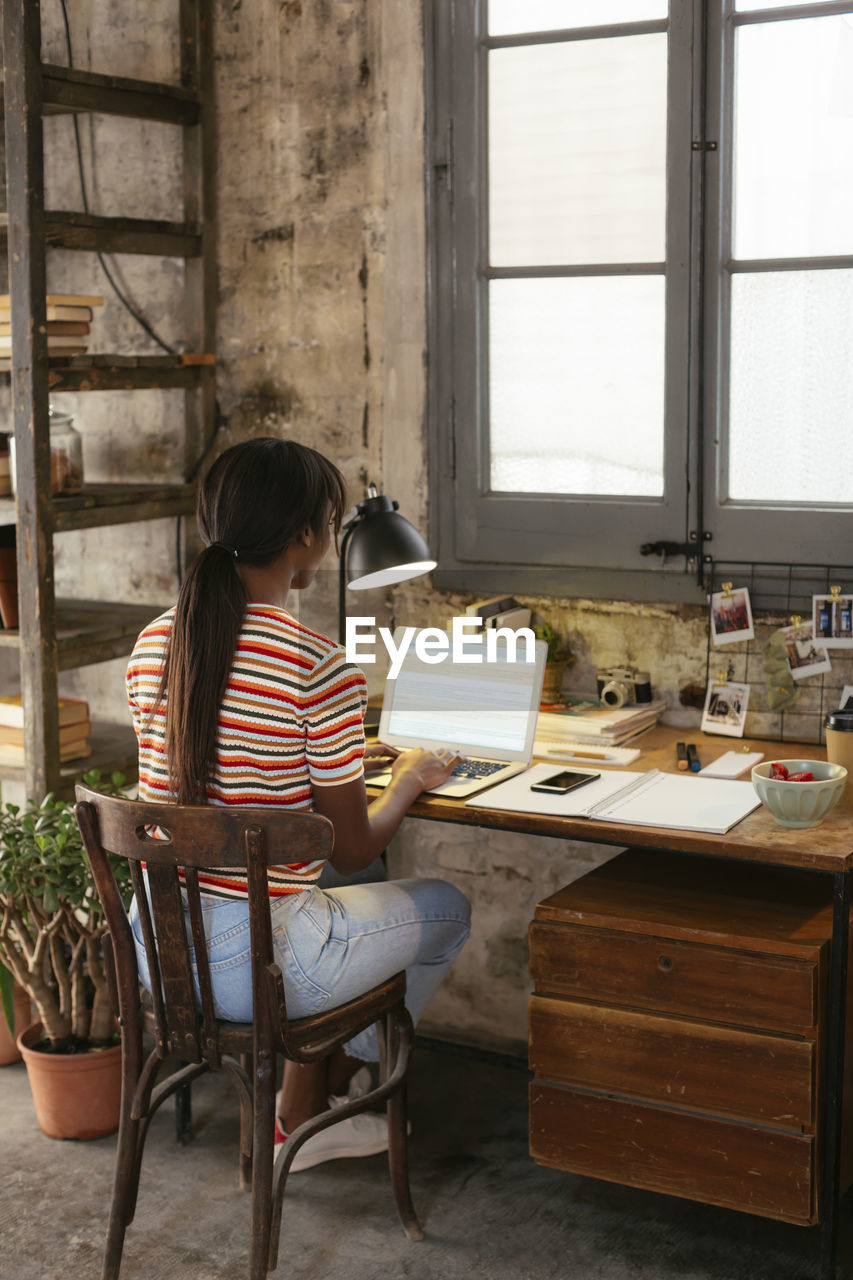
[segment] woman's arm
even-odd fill
[[[314,788],[314,811],[331,820],[335,829],[335,841],[331,862],[341,874],[352,874],[370,864],[382,851],[396,832],[413,801],[423,791],[439,785],[447,779],[462,758],[448,751],[434,752],[415,749],[398,756],[392,767],[392,781],[382,794],[368,806],[363,777],[335,786],[322,786]]]

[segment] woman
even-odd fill
[[[272,805],[314,810],[330,819],[336,830],[332,866],[349,876],[371,863],[392,838],[416,795],[446,780],[459,760],[450,752],[411,751],[394,758],[392,783],[368,808],[363,777],[365,680],[336,643],[298,623],[287,610],[290,592],[308,588],[340,527],[346,500],[343,479],[333,464],[314,450],[290,441],[261,438],[228,449],[212,466],[199,493],[198,522],[205,548],[188,572],[175,607],[141,632],[127,670],[128,697],[139,742],[140,799],[195,804]],[[288,1012],[297,1018],[342,1004],[405,968],[408,1008],[416,1021],[468,936],[470,904],[458,890],[443,881],[421,879],[320,889],[316,883],[325,863],[321,861],[272,868],[269,876],[276,959],[284,974]],[[246,877],[238,871],[200,877],[217,1015],[238,1022],[252,1019]],[[283,1136],[328,1106],[328,1096],[345,1092],[356,1070],[379,1055],[373,1027],[326,1061],[309,1066],[286,1062],[278,1114]],[[292,1167],[295,1171],[338,1156],[372,1154],[387,1147],[386,1119],[366,1112],[331,1127],[303,1144]],[[144,981],[148,976],[137,913],[130,914]],[[367,757],[396,755],[390,749],[374,745]]]

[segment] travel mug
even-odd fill
[[[853,775],[853,709],[844,708],[830,712],[826,719],[826,741],[827,759],[831,762],[844,766],[848,771],[848,777]]]

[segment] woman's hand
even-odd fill
[[[421,793],[446,781],[462,757],[448,749],[437,751],[414,749],[394,754],[391,784],[368,806],[364,779],[360,777],[347,783],[315,787],[313,795],[314,811],[330,819],[335,828],[335,841],[331,862],[342,874],[349,875],[369,865],[388,844],[398,829],[410,805]],[[372,758],[380,759],[380,752],[392,753],[394,749],[378,743],[373,745]]]
[[[465,758],[449,749],[430,751],[417,748],[399,754],[392,767],[392,786],[399,781],[413,787],[418,782],[418,790],[413,795],[440,785],[448,779],[457,766]]]
[[[363,763],[365,774],[381,771],[389,767],[400,754],[396,748],[377,741],[366,744]]]

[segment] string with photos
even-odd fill
[[[843,595],[853,594],[853,565],[840,565],[727,560],[713,562],[707,567],[706,580],[709,597],[723,591],[731,583],[731,591],[748,588],[754,625],[754,638],[719,646],[714,645],[710,621],[707,629],[706,684],[719,681],[724,672],[726,680],[751,686],[744,736],[782,741],[823,742],[825,715],[839,706],[845,686],[853,685],[853,649],[828,649],[832,670],[795,681],[795,694],[790,706],[774,710],[769,705],[763,650],[777,630],[813,619],[813,596],[833,596],[833,587],[840,586]]]

